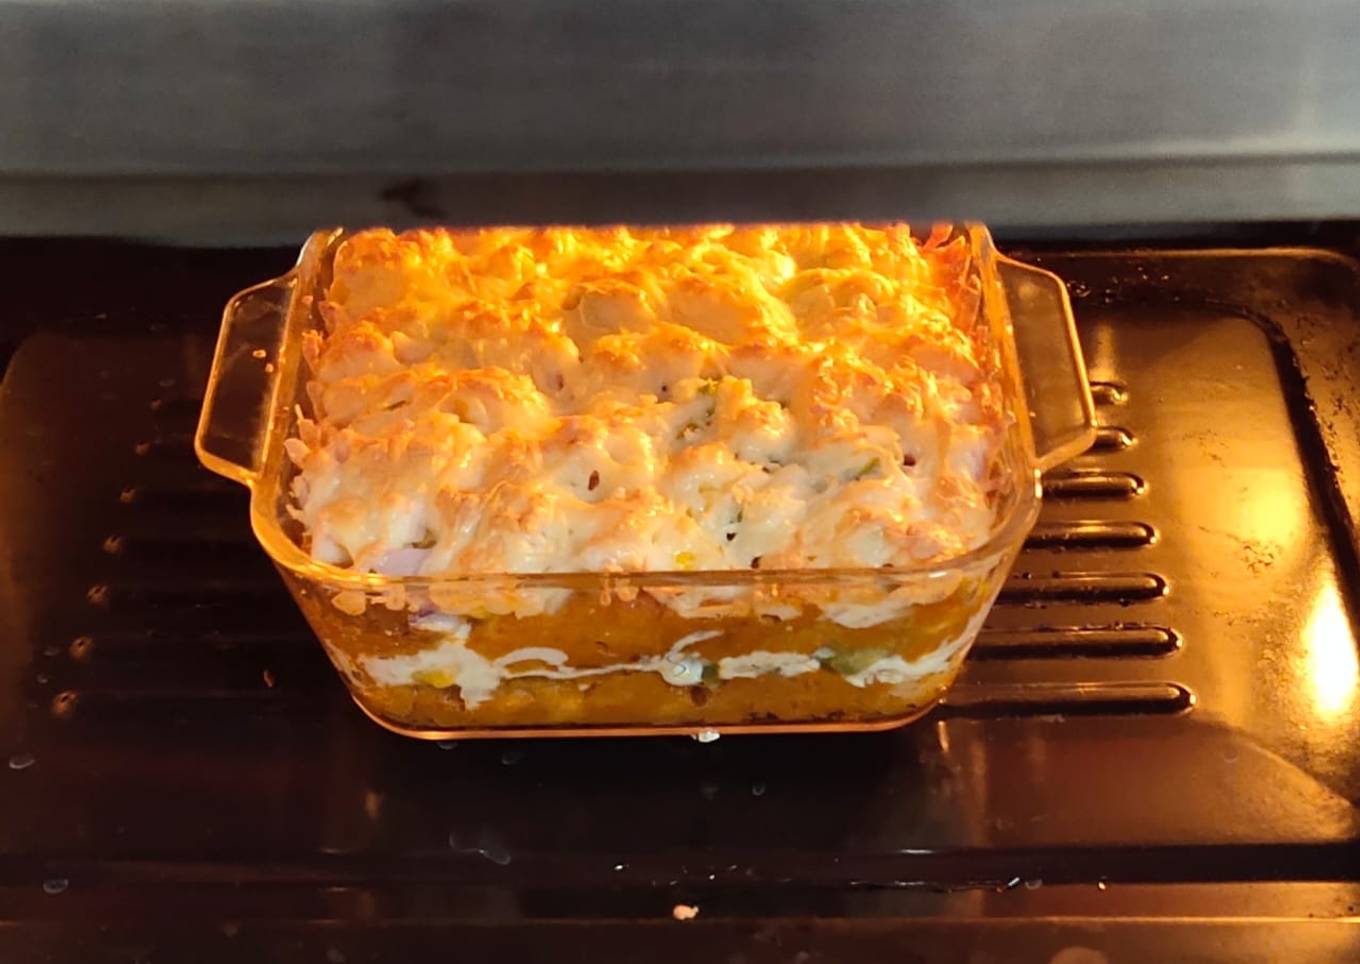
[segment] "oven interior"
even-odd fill
[[[3,296],[0,467],[0,953],[6,960],[413,961],[438,947],[475,957],[601,959],[804,961],[901,958],[1055,962],[1351,960],[1360,937],[1360,682],[1356,638],[1360,481],[1360,263],[1343,246],[1288,246],[1288,230],[1245,232],[1218,246],[1011,241],[1002,247],[1067,279],[1103,427],[1092,450],[1045,478],[1043,513],[957,686],[930,717],[901,731],[849,736],[418,744],[378,730],[354,708],[248,529],[245,491],[201,469],[190,448],[223,302],[237,289],[285,270],[293,254],[281,248],[206,248],[56,239],[0,242],[13,282]],[[677,904],[699,909],[693,920],[672,919]]]

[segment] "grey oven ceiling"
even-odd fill
[[[1014,0],[973,4],[962,0],[463,0],[335,0],[192,0],[184,3],[0,0],[0,232],[290,236],[323,222],[648,219],[843,216],[973,217],[1026,226],[1360,216],[1360,7],[1336,0]]]

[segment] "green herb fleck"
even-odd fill
[[[852,480],[857,481],[863,479],[869,474],[877,470],[880,466],[880,459],[876,457],[871,460],[853,476]]]
[[[844,676],[852,676],[861,673],[874,663],[892,654],[890,650],[883,648],[865,648],[845,651],[833,650],[831,656],[819,657],[823,667]]]

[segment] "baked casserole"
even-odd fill
[[[205,463],[251,483],[254,526],[362,708],[384,725],[418,736],[893,726],[927,710],[951,684],[1036,513],[1041,404],[1023,402],[1008,302],[985,231],[942,229],[917,237],[903,224],[433,230],[318,234],[295,274],[244,293],[229,307],[198,440]],[[219,455],[231,417],[213,408],[225,372],[273,324],[268,398],[265,425],[246,456]],[[1055,344],[1070,345],[1070,315],[1045,323]],[[1072,388],[1086,392],[1077,354]]]

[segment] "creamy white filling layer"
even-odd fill
[[[799,653],[755,651],[741,656],[723,658],[718,661],[718,675],[720,679],[753,678],[772,673],[790,677],[818,670],[821,664],[816,658]]]
[[[975,614],[961,633],[914,661],[908,661],[897,655],[885,657],[875,661],[857,673],[844,675],[844,679],[852,685],[861,688],[870,684],[899,684],[944,672],[952,667],[956,656],[974,640],[990,610],[989,604]]]
[[[698,685],[702,680],[704,660],[683,653],[687,647],[722,634],[719,630],[700,631],[683,636],[662,656],[597,667],[573,667],[566,665],[568,657],[562,650],[546,647],[528,647],[518,649],[492,660],[465,646],[471,627],[467,621],[445,616],[440,618],[448,624],[456,620],[460,625],[445,632],[444,640],[435,647],[412,654],[392,657],[361,657],[362,665],[375,682],[385,685],[406,685],[419,682],[443,688],[458,684],[464,704],[470,709],[486,701],[503,680],[530,677],[553,679],[572,679],[621,672],[657,672],[669,685],[682,686]]]
[[[664,655],[596,667],[567,666],[568,655],[551,647],[523,647],[492,660],[466,646],[472,625],[459,617],[440,615],[425,618],[421,628],[440,631],[444,637],[438,645],[412,654],[388,657],[360,656],[361,667],[376,682],[385,686],[421,683],[442,688],[457,685],[466,707],[473,708],[489,699],[504,680],[521,678],[574,679],[623,672],[655,672],[672,686],[691,686],[701,684],[708,662],[686,651],[691,645],[722,635],[720,630],[697,631],[679,638]],[[914,662],[895,655],[880,658],[858,672],[841,677],[858,689],[873,684],[898,684],[949,671],[961,651],[973,640],[988,612],[985,607],[973,617],[963,631]],[[828,650],[810,654],[762,651],[718,659],[715,668],[719,679],[757,678],[769,674],[791,677],[820,670]]]

